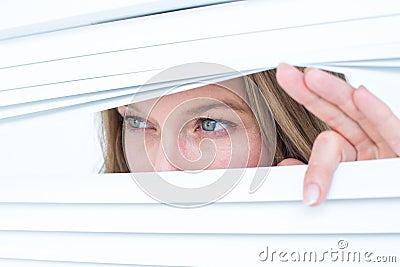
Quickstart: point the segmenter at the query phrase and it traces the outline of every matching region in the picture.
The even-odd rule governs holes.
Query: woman
[[[308,164],[303,187],[305,204],[312,206],[320,204],[326,197],[335,170],[340,162],[395,157],[400,156],[400,121],[383,102],[378,99],[362,86],[356,90],[346,83],[343,76],[311,68],[300,70],[287,64],[280,64],[276,70],[270,70],[246,76],[257,86],[269,105],[276,127],[276,152],[273,159],[268,158],[271,144],[269,140],[270,129],[263,122],[263,109],[259,108],[257,92],[251,96],[245,89],[229,94],[220,90],[216,90],[209,86],[162,97],[158,103],[147,101],[139,104],[143,110],[139,111],[138,106],[132,108],[133,116],[127,106],[102,112],[103,123],[105,167],[105,172],[128,172],[131,160],[138,168],[133,171],[160,171],[188,169],[187,162],[200,162],[194,169],[203,169],[266,166],[270,163],[280,166]],[[212,110],[213,114],[220,114],[230,117],[230,121],[209,116],[208,109],[199,116],[183,120],[171,137],[167,142],[171,147],[166,149],[160,145],[165,129],[174,129],[163,125],[172,117],[169,112],[178,106],[183,108],[174,113],[180,115],[171,121],[176,122],[188,107],[193,107],[196,103],[184,104],[191,99],[199,99],[203,102],[210,94],[216,102],[207,104],[212,107],[219,106],[219,110]],[[122,134],[122,117],[131,130],[124,138],[133,148],[126,149],[126,161],[124,157]],[[202,150],[212,149],[216,154],[202,161]],[[249,144],[246,149],[233,139],[242,140],[242,136],[247,138]],[[213,144],[199,148],[203,139],[213,139]],[[242,105],[240,98],[248,100],[248,105]],[[142,160],[144,155],[149,159],[147,163]],[[247,157],[242,157],[243,153],[247,153]],[[140,112],[147,114],[140,117]],[[231,87],[241,87],[236,84]],[[267,144],[265,151],[263,144]]]

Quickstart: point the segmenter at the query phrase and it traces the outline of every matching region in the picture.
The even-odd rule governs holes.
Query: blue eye
[[[129,117],[126,117],[129,123],[129,127],[130,126],[134,128],[141,128],[139,129],[147,128],[148,126],[147,122],[143,119],[139,117],[133,116]]]
[[[212,131],[224,129],[224,128],[221,124],[221,123],[215,120],[209,119],[203,119],[201,122],[202,130],[207,131]]]

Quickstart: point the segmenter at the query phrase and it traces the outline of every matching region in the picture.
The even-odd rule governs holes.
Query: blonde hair
[[[294,100],[278,85],[276,78],[276,68],[245,76],[257,87],[247,84],[249,89],[258,87],[258,93],[254,90],[248,90],[247,94],[249,103],[257,120],[260,124],[263,130],[262,122],[267,120],[266,115],[261,106],[257,94],[261,93],[267,101],[275,122],[276,132],[276,139],[275,156],[273,161],[273,165],[279,163],[282,159],[291,157],[307,163],[310,156],[314,140],[322,132],[329,129],[327,125],[306,109],[305,107]],[[122,131],[123,119],[116,108],[101,112],[102,125],[101,136],[104,160],[104,164],[101,172],[110,173],[129,172],[127,164],[125,160],[122,145]],[[264,141],[268,138],[267,131],[264,130],[260,132]],[[345,80],[344,74],[333,73],[332,74]],[[302,72],[305,68],[299,68]]]

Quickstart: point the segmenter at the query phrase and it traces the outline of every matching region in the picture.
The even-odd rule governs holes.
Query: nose
[[[176,171],[180,170],[173,163],[173,157],[171,157],[167,156],[165,150],[164,152],[163,146],[160,142],[157,148],[156,148],[154,152],[155,152],[153,164],[154,171]]]

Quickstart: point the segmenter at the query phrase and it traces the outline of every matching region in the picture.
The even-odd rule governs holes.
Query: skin
[[[277,79],[279,84],[289,95],[330,126],[333,130],[322,132],[315,140],[304,180],[304,202],[314,207],[324,201],[328,192],[335,170],[340,162],[398,157],[400,153],[400,121],[393,113],[388,106],[361,85],[357,90],[344,81],[321,70],[308,68],[304,74],[288,64],[280,64],[277,70]],[[285,159],[278,165],[294,165],[303,163],[295,159]]]
[[[130,170],[135,172],[152,171],[166,171],[233,168],[262,166],[264,161],[261,156],[261,135],[255,119],[250,109],[244,100],[244,85],[241,78],[224,82],[223,86],[211,85],[164,96],[158,99],[147,100],[118,108],[119,113],[125,117],[125,154]],[[215,129],[209,132],[203,129],[202,121],[210,123],[218,121],[215,125]],[[140,119],[140,124],[136,119]]]
[[[145,118],[149,115],[149,128],[130,131],[125,137],[126,142],[135,149],[126,149],[127,159],[134,171],[167,171],[193,169],[207,169],[263,166],[268,160],[263,155],[259,130],[249,108],[242,104],[239,96],[244,97],[244,88],[238,79],[233,81],[228,88],[238,88],[234,93],[211,85],[163,97],[156,103],[152,100],[134,103],[139,112],[125,106],[117,108],[121,115],[139,115]],[[321,70],[308,68],[304,73],[287,64],[280,64],[277,69],[277,80],[281,87],[294,99],[330,126],[332,130],[323,132],[315,139],[304,180],[303,196],[305,205],[317,206],[325,200],[335,171],[340,162],[398,157],[400,153],[400,121],[393,113],[388,106],[362,86],[356,89],[340,79]],[[196,117],[215,118],[222,116],[235,123],[236,127],[227,127],[216,134],[201,130],[198,123],[193,123]],[[204,111],[191,117],[186,115],[191,108],[212,103],[223,103],[227,100],[242,107],[240,111],[225,107]],[[287,158],[280,162],[278,166],[298,165],[305,163],[293,158]],[[247,140],[247,145],[243,146],[243,140]],[[197,102],[189,102],[197,98]],[[144,157],[136,155],[149,155]]]

